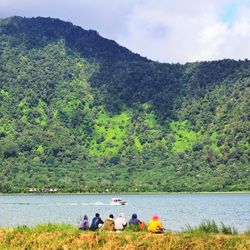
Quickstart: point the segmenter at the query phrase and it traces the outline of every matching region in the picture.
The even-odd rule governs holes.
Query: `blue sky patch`
[[[238,9],[241,7],[250,7],[250,0],[248,2],[248,0],[246,1],[238,1],[232,2],[229,4],[225,5],[220,16],[220,20],[226,23],[230,26],[232,26],[232,25],[236,19],[238,15]]]
[[[227,5],[225,6],[220,17],[221,20],[231,26],[236,18],[237,16],[237,11],[240,6],[240,5],[236,3],[231,3],[233,4]]]

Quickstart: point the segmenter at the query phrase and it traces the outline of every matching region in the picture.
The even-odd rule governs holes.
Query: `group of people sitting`
[[[123,213],[120,213],[117,218],[113,218],[115,217],[111,213],[107,219],[103,221],[101,218],[99,213],[96,213],[94,218],[92,220],[91,224],[89,223],[88,216],[86,215],[85,214],[79,225],[79,229],[84,230],[94,230],[92,231],[99,230],[114,231],[119,232],[123,230],[127,227],[131,228],[133,230],[137,231],[141,230],[145,230],[145,223],[137,218],[137,214],[133,213],[128,223],[127,222],[125,218]],[[158,233],[162,233],[164,230],[164,228],[160,221],[160,219],[158,215],[154,215],[147,225],[147,229],[149,232]]]

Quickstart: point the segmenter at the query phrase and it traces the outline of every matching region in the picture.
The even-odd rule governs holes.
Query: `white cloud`
[[[222,59],[227,58],[241,59],[250,58],[250,46],[248,45],[250,38],[250,0],[188,0],[190,1],[179,0],[79,0],[0,0],[0,16],[4,17],[12,15],[31,16],[48,16],[60,18],[81,26],[86,29],[95,29],[103,36],[114,40],[133,51],[149,58],[163,62],[180,62]]]
[[[226,42],[227,30],[227,25],[219,22],[213,21],[215,22],[210,21],[212,22],[208,25],[203,27],[204,28],[199,31],[199,35],[197,38],[197,42],[198,44],[197,51],[195,47],[194,50],[196,50],[193,54],[193,60],[209,60],[216,59],[218,56],[220,52],[221,46]]]
[[[250,57],[248,46],[244,43],[246,39],[250,39],[249,24],[250,26],[250,18],[249,7],[245,5],[238,9],[238,15],[234,16],[231,26],[219,18],[225,4],[230,4],[234,1],[222,1],[218,4],[219,1],[198,1],[192,0],[178,6],[171,1],[172,5],[168,4],[169,1],[162,1],[160,5],[145,5],[136,6],[133,11],[129,20],[129,35],[120,35],[117,40],[126,45],[133,50],[145,55],[145,50],[147,57],[164,62],[180,62],[210,60],[229,58],[242,59]],[[160,37],[152,36],[153,32],[151,31],[157,27],[165,27],[166,33]],[[242,41],[242,47],[238,46]],[[180,3],[182,1],[175,1]]]

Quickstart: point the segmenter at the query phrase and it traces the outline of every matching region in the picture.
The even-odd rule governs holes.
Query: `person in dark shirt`
[[[141,222],[137,217],[137,214],[134,213],[129,221],[129,227],[134,231],[143,231],[145,228],[145,224],[142,220]]]
[[[129,221],[129,225],[138,225],[142,222],[137,218],[137,214],[134,213]]]
[[[90,230],[93,230],[94,231],[100,228],[100,226],[104,223],[102,219],[100,218],[100,214],[98,213],[96,213],[94,218],[92,220],[91,227],[90,225]]]

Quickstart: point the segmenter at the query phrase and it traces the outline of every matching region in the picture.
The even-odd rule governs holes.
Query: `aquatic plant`
[[[217,225],[214,220],[210,221],[211,220],[204,220],[199,226],[200,230],[201,230],[207,233],[219,233],[219,229]]]
[[[219,227],[214,220],[203,220],[200,225],[196,226],[192,226],[188,224],[184,230],[185,233],[187,233],[195,235],[199,235],[211,233],[215,233],[230,234],[238,234],[238,232],[236,228],[232,226],[228,226],[221,222]]]
[[[227,226],[223,223],[221,221],[221,232],[224,234],[238,234],[238,232],[236,228],[232,226]]]

